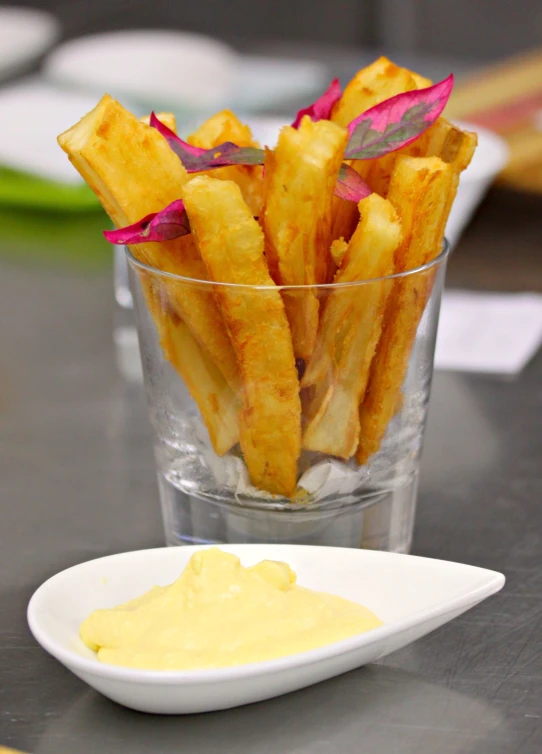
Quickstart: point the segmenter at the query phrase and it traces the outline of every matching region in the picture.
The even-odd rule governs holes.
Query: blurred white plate
[[[71,40],[59,46],[47,59],[45,69],[46,76],[57,83],[95,92],[100,96],[106,91],[120,99],[127,97],[132,101],[156,108],[178,104],[191,108],[203,107],[228,100],[236,73],[237,57],[235,52],[225,44],[212,38],[195,34],[164,30],[150,31],[141,30],[102,33]]]
[[[309,588],[329,592],[360,603],[374,611],[385,622],[382,627],[318,649],[270,661],[214,670],[188,671],[146,671],[104,664],[79,640],[79,624],[94,609],[111,607],[140,595],[156,584],[166,585],[177,578],[193,553],[203,547],[164,548],[120,554],[94,560],[63,571],[45,582],[33,595],[28,608],[29,626],[35,638],[46,650],[84,681],[114,701],[137,710],[158,713],[191,713],[224,709],[267,699],[317,683],[381,658],[421,637],[459,615],[502,588],[505,576],[496,572],[465,565],[399,554],[353,549],[270,544],[266,545],[226,545],[221,549],[237,554],[246,566],[264,559],[287,561],[298,574],[298,583]]]
[[[280,60],[239,55],[227,45],[213,38],[185,32],[143,30],[104,33],[72,40],[58,47],[48,58],[45,65],[45,75],[55,83],[94,92],[99,96],[107,91],[118,99],[127,100],[146,109],[169,109],[188,112],[199,111],[208,113],[226,106],[233,109],[255,109],[271,105],[286,98],[316,92],[326,83],[326,68],[320,64],[303,61],[287,62]]]
[[[59,36],[60,28],[58,21],[51,14],[34,9],[5,6],[0,6],[0,79],[5,78],[19,72],[35,60],[52,46]]]

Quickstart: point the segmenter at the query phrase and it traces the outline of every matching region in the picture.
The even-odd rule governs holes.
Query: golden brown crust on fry
[[[173,201],[180,198],[182,187],[188,179],[185,169],[158,131],[145,125],[106,94],[94,110],[58,138],[59,143],[88,184],[95,192],[114,223],[120,227],[137,221],[151,212],[157,212]],[[235,355],[219,311],[209,291],[188,284],[170,281],[167,286],[171,304],[188,325],[196,338],[207,350],[233,389],[238,387],[239,381]],[[152,267],[186,277],[206,278],[206,271],[192,237],[186,236],[169,241],[136,245],[131,249],[136,258]]]
[[[394,64],[385,57],[381,57],[370,65],[360,70],[347,85],[340,99],[333,108],[331,117],[332,121],[344,127],[348,126],[351,121],[368,109],[399,93],[413,90],[417,88],[417,83],[411,72]]]
[[[176,118],[174,114],[170,112],[160,112],[155,115],[161,123],[162,123],[175,133],[177,133],[177,129]],[[150,123],[150,115],[147,115],[141,118],[141,122],[147,125],[151,124]]]
[[[432,286],[433,270],[396,280],[387,302],[382,332],[371,367],[368,386],[360,411],[360,440],[356,456],[358,463],[364,464],[379,448],[389,422],[396,412],[416,332]],[[440,253],[447,216],[447,197],[451,189],[454,173],[453,169],[438,158],[417,158],[402,155],[397,161],[392,177],[388,198],[400,215],[403,231],[403,240],[396,254],[395,271],[401,272],[421,266]]]
[[[275,290],[253,290],[224,285],[216,290],[216,296],[229,330],[238,361],[243,384],[243,407],[240,417],[240,442],[252,483],[260,489],[289,497],[295,492],[297,480],[297,461],[300,453],[301,415],[298,380],[289,328],[280,294]],[[250,286],[273,286],[263,253],[264,241],[262,230],[246,205],[236,184],[201,176],[193,179],[184,187],[183,196],[198,245],[212,280]]]
[[[388,195],[400,213],[407,240],[402,245],[396,266],[398,272],[421,266],[440,253],[446,224],[458,187],[460,174],[469,164],[476,148],[477,134],[463,131],[441,117],[422,137],[423,148],[429,156],[424,160],[403,156],[397,157]],[[360,444],[356,456],[359,463],[365,463],[379,448],[388,423],[400,406],[401,389],[419,323],[432,289],[433,272],[397,281],[388,301],[383,331],[371,370],[370,380],[365,400],[360,409],[361,421]],[[446,163],[447,173],[438,178],[434,170],[441,167],[434,160]],[[416,188],[416,170],[421,166],[419,181]],[[422,179],[421,173],[427,166],[430,172]],[[409,186],[414,190],[410,197],[404,190]],[[434,177],[432,185],[427,183],[432,173]]]
[[[211,148],[225,142],[230,141],[240,146],[258,146],[258,143],[254,140],[249,126],[241,122],[233,112],[228,109],[224,109],[209,118],[192,134],[186,139],[191,145],[206,149]]]
[[[348,243],[343,237],[339,237],[332,242],[330,249],[330,253],[333,260],[337,268],[340,267],[346,254],[348,247]]]
[[[359,406],[367,385],[370,365],[380,336],[385,305],[391,286],[390,281],[376,281],[363,286],[333,290],[326,300],[322,316],[317,346],[302,381],[302,387],[307,389],[304,408],[309,420],[304,433],[303,444],[307,449],[327,453],[346,459],[354,455],[359,439]],[[393,205],[373,193],[359,203],[360,222],[348,246],[348,251],[333,282],[346,283],[362,280],[372,280],[392,274],[394,267],[394,253],[401,240],[401,226]]]
[[[239,441],[238,416],[240,407],[237,398],[206,351],[200,347],[187,326],[170,307],[166,291],[162,289],[156,290],[160,283],[152,279],[144,272],[140,272],[140,281],[147,305],[156,326],[164,356],[176,370],[183,381],[199,409],[214,449],[218,456],[222,456]]]
[[[333,108],[331,120],[344,127],[366,110],[397,94],[418,88],[414,74],[406,69],[399,67],[385,57],[381,57],[365,68],[361,69],[348,84],[340,99]],[[333,204],[332,239],[343,237],[349,241],[360,217],[355,203],[335,197]],[[347,161],[370,186],[375,191],[385,197],[385,192],[380,191],[376,177],[379,173],[378,163],[385,157],[379,160],[355,160]]]
[[[304,117],[298,130],[288,126],[282,128],[276,149],[266,154],[264,189],[264,210],[262,221],[266,243],[266,255],[271,273],[278,285],[309,285],[328,282],[333,270],[329,249],[331,242],[331,214],[333,195],[347,137],[346,131],[327,121],[312,122],[309,117]],[[318,322],[318,302],[314,294],[307,292],[285,293],[284,299],[296,356],[305,359],[309,358],[314,347]]]
[[[416,157],[424,157],[437,156],[447,163],[453,164],[455,169],[458,174],[464,170],[470,162],[476,146],[477,140],[476,134],[462,130],[445,119],[441,117],[415,141],[399,150],[374,161],[367,175],[366,179],[371,188],[382,196],[387,196],[391,175],[397,159],[404,155]],[[449,199],[450,209],[457,190],[457,185],[450,195]]]
[[[229,110],[224,110],[212,116],[199,127],[188,139],[189,143],[200,148],[209,149],[225,142],[231,142],[241,147],[259,147],[258,142],[253,139],[250,128],[241,122],[234,113]],[[261,166],[245,166],[239,165],[220,168],[204,173],[214,178],[224,180],[231,180],[238,185],[246,202],[256,218],[261,215],[263,199],[262,194],[262,175],[263,171]]]

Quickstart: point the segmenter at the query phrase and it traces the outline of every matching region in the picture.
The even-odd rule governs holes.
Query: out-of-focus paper
[[[443,294],[435,358],[435,369],[510,375],[518,374],[533,356],[542,342],[542,295],[531,293],[510,294],[458,291],[449,290]]]

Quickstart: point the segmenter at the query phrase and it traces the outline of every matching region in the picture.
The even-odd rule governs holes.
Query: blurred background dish
[[[0,205],[74,211],[99,208],[98,202],[57,145],[56,137],[95,105],[95,97],[77,93],[65,93],[43,83],[36,77],[27,77],[19,83],[0,89]]]
[[[210,37],[177,31],[149,30],[112,32],[88,36],[66,42],[58,47],[49,57],[45,66],[45,74],[51,80],[59,84],[101,94],[106,91],[118,99],[128,99],[146,108],[181,107],[191,110],[218,107],[229,101],[236,74],[237,56],[234,50],[224,43]]]
[[[56,42],[60,34],[60,24],[52,14],[39,10],[21,7],[0,6],[0,81],[27,68]]]
[[[47,59],[44,70],[47,78],[58,85],[101,94],[106,90],[119,100],[128,100],[142,110],[157,109],[173,109],[178,114],[210,113],[227,105],[231,109],[258,110],[289,98],[317,92],[327,81],[326,66],[308,61],[287,62],[279,59],[241,55],[228,45],[211,37],[179,31],[142,30],[104,33],[72,40],[58,47]]]

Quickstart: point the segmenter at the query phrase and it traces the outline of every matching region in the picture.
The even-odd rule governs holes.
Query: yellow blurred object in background
[[[447,118],[465,120],[497,132],[506,139],[510,148],[510,160],[499,176],[499,183],[521,190],[542,193],[542,50],[535,50],[523,55],[509,59],[485,69],[456,87],[445,112]]]

